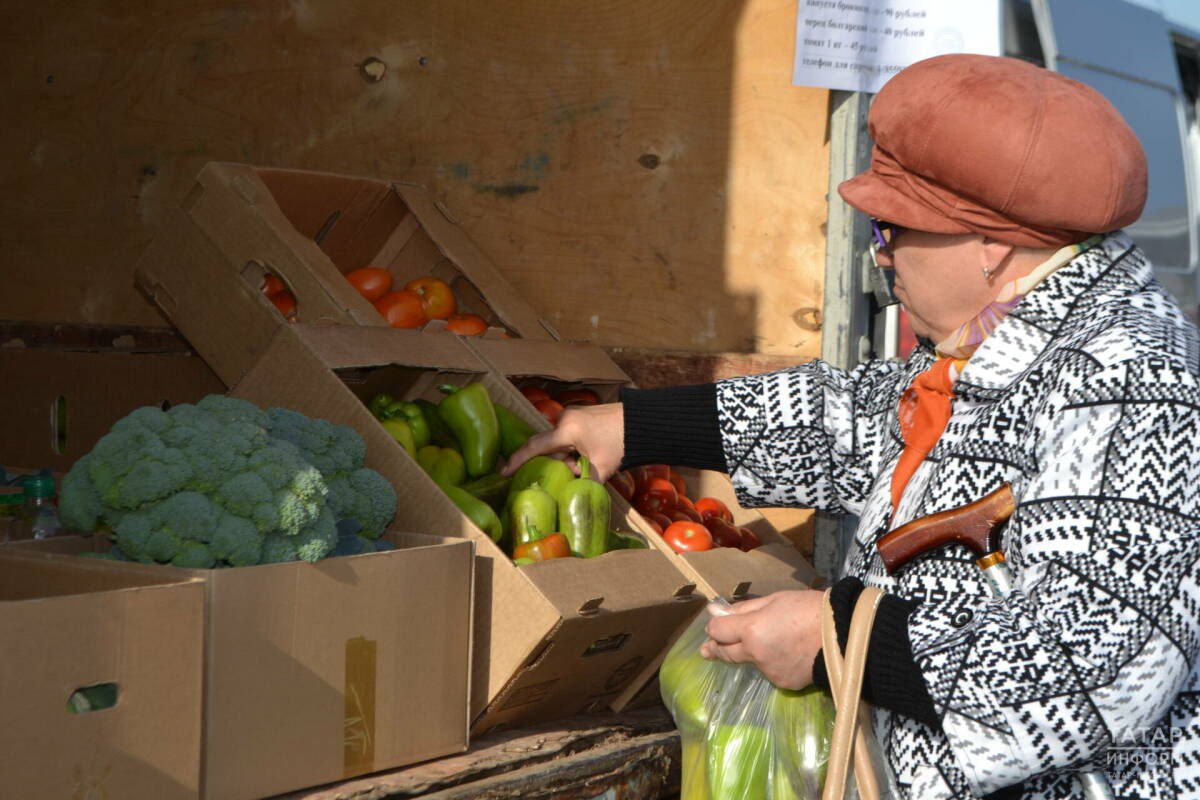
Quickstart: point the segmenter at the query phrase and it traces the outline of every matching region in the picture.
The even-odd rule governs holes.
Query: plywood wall
[[[201,166],[213,159],[388,177],[425,182],[538,310],[566,336],[606,345],[700,352],[757,352],[806,359],[818,355],[828,167],[826,91],[790,86],[795,0],[562,2],[558,0],[116,0],[90,3],[45,0],[21,5],[1,38],[5,118],[0,133],[0,269],[0,319],[153,325],[164,322],[132,286],[131,265]]]

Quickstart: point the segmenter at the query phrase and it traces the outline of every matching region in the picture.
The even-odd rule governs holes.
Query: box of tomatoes
[[[735,491],[728,476],[717,472],[659,464],[636,467],[614,477],[614,483],[655,530],[661,532],[661,539],[677,556],[680,567],[709,596],[736,600],[812,585],[818,580],[815,570],[790,540],[785,537],[758,511],[741,507],[737,502]]]
[[[160,305],[225,381],[247,370],[265,348],[276,327],[292,322],[449,330],[464,335],[478,335],[490,330],[496,335],[547,340],[555,338],[545,324],[459,226],[452,222],[428,192],[419,186],[380,179],[212,162],[204,166],[178,211],[170,215],[134,269],[140,287]],[[259,301],[251,313],[213,325],[225,296],[235,286],[251,289]]]

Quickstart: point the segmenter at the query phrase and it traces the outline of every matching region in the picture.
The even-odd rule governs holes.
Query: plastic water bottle
[[[60,534],[61,524],[55,501],[56,495],[53,476],[32,476],[24,480],[25,504],[25,516],[31,527],[31,532],[34,539],[44,539]]]
[[[24,494],[21,486],[6,486],[0,485],[0,543],[20,538],[23,530],[22,525],[23,520]]]

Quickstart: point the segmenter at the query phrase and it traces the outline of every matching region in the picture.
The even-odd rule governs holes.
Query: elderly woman
[[[1068,798],[1081,796],[1080,770],[1103,774],[1118,797],[1169,798],[1200,794],[1200,722],[1193,666],[1200,634],[1200,344],[1196,331],[1156,280],[1141,250],[1119,229],[1139,218],[1146,193],[1146,161],[1136,138],[1118,113],[1096,91],[1051,72],[1011,59],[957,55],[921,61],[897,74],[879,93],[869,115],[875,145],[870,169],[839,187],[845,201],[872,218],[876,263],[895,272],[895,291],[922,343],[905,364],[874,361],[847,372],[817,361],[784,371],[701,386],[624,392],[619,404],[567,411],[556,429],[531,440],[512,465],[538,452],[583,452],[606,475],[622,465],[664,462],[728,471],[744,506],[806,506],[858,515],[859,529],[831,599],[841,629],[864,583],[886,590],[869,646],[864,696],[876,705],[875,730],[902,790],[911,798],[978,797]],[[791,689],[826,680],[819,656],[819,591],[791,591],[745,602],[709,624],[708,657],[754,662],[772,682]],[[1004,536],[1015,592],[995,600],[967,549],[955,545],[920,557],[894,576],[887,575],[873,545],[884,533],[906,522],[979,499],[1008,482],[1018,503]]]

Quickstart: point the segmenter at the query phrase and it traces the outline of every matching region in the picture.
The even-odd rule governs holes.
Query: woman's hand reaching
[[[553,430],[534,435],[510,457],[502,470],[502,474],[511,475],[526,461],[535,456],[544,455],[561,458],[574,467],[575,456],[586,456],[591,465],[592,477],[601,482],[605,481],[617,471],[624,455],[624,411],[621,403],[567,407]]]

